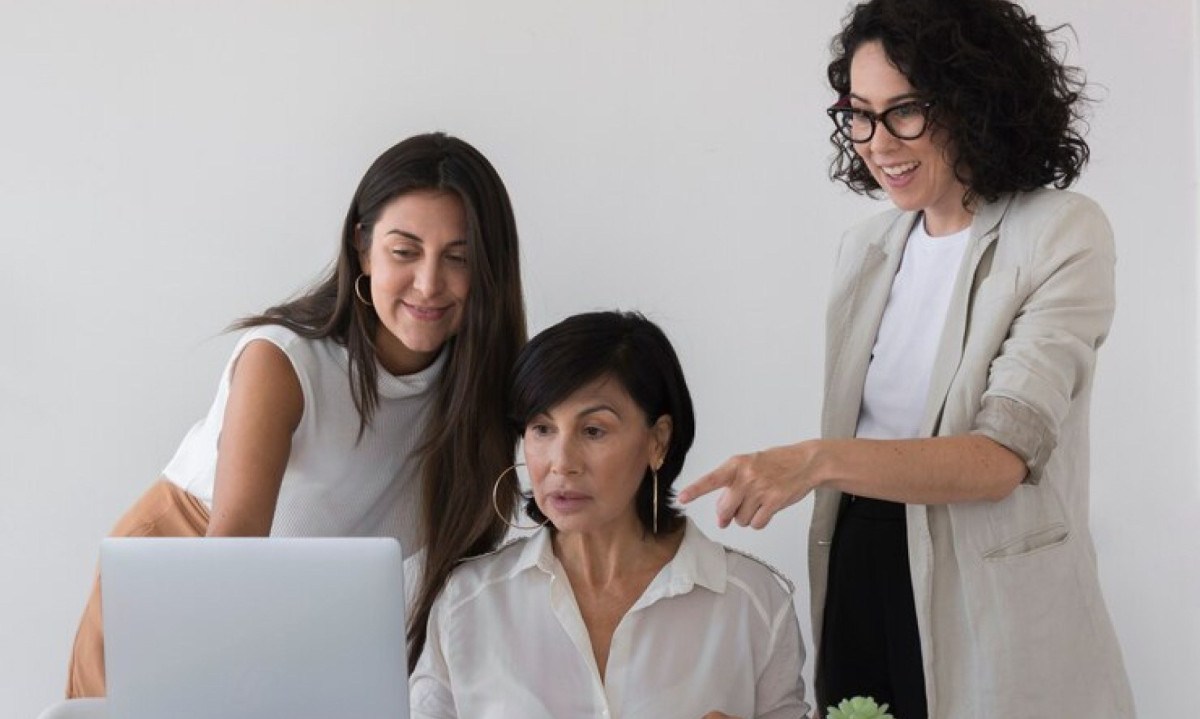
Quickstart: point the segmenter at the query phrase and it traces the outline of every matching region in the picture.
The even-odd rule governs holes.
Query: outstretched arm
[[[934,504],[979,500],[999,500],[1009,495],[1026,475],[1026,464],[1016,454],[982,434],[907,440],[878,440],[860,439],[812,440],[733,457],[680,492],[678,501],[686,503],[718,489],[725,489],[717,504],[718,523],[724,528],[735,520],[740,526],[765,527],[776,512],[803,499],[815,488],[823,486],[858,495],[907,503]]]
[[[684,503],[720,488],[726,489],[718,503],[718,519],[722,527],[733,521],[761,529],[776,512],[802,499],[821,485],[857,495],[908,503],[932,504],[1004,499],[1024,480],[1035,485],[1057,440],[1058,431],[1079,391],[1089,382],[1097,350],[1107,335],[1114,307],[1112,233],[1105,216],[1094,203],[1081,196],[1054,197],[1060,204],[1049,218],[1015,228],[1015,233],[1036,232],[1025,297],[1007,325],[1003,344],[988,368],[990,377],[970,433],[931,438],[892,440],[841,439],[807,441],[732,458],[679,493]]]

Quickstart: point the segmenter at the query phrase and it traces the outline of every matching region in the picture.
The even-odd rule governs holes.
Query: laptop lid
[[[398,540],[386,538],[108,538],[101,543],[101,576],[109,715],[126,719],[262,719],[407,718],[408,712],[403,556]]]

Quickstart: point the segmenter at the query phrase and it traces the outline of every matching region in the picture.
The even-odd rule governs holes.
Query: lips
[[[402,302],[405,309],[415,320],[432,322],[440,320],[450,311],[451,307],[450,305],[438,307],[434,306],[420,306],[411,304],[406,302]]]
[[[590,496],[580,492],[568,490],[550,492],[546,496],[546,500],[550,506],[557,512],[565,514],[577,512],[583,509],[591,500]]]

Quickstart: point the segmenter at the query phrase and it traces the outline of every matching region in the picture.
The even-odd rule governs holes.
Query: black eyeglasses
[[[827,109],[827,113],[833,121],[839,133],[844,137],[854,143],[865,143],[872,139],[876,131],[877,124],[881,122],[894,137],[903,140],[913,140],[919,138],[927,129],[930,110],[935,103],[931,101],[910,101],[893,106],[878,114],[868,110],[854,107],[840,103]]]

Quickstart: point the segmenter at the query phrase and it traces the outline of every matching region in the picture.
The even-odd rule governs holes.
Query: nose
[[[581,470],[581,463],[580,456],[575,443],[571,438],[560,437],[553,444],[550,454],[550,471],[560,476],[569,476],[579,474]]]
[[[444,284],[443,269],[440,262],[435,258],[424,258],[415,270],[413,286],[423,297],[435,297],[441,292]]]
[[[871,139],[866,143],[872,153],[884,152],[894,147],[899,141],[886,126],[882,121],[877,121],[874,133]]]

